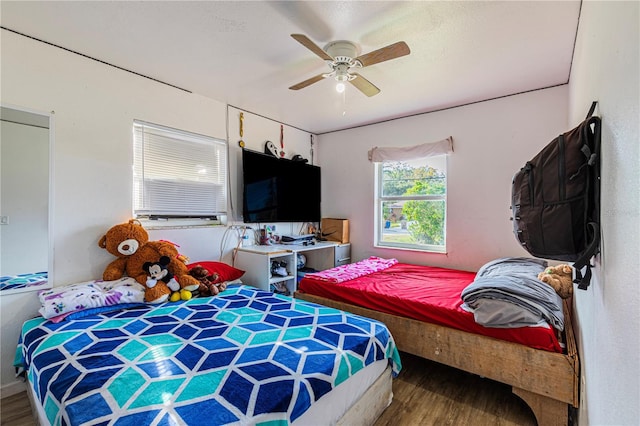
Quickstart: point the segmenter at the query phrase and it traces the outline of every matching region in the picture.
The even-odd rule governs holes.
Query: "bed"
[[[341,267],[318,274],[307,274],[300,282],[295,297],[376,319],[386,324],[393,335],[399,350],[406,352],[510,385],[513,391],[531,407],[539,425],[568,425],[569,406],[578,407],[579,360],[575,344],[568,304],[564,302],[564,332],[559,333],[547,324],[513,328],[491,328],[477,325],[473,314],[463,303],[460,294],[474,282],[476,273],[443,268],[396,263],[386,268],[370,272],[354,266],[354,278],[349,276],[339,279]],[[403,286],[408,287],[409,298],[401,296]]]
[[[129,304],[123,310],[116,305],[98,312],[92,311],[54,320],[40,317],[24,322],[14,364],[25,373],[34,413],[41,424],[133,425],[218,424],[371,424],[391,402],[391,379],[401,368],[400,359],[392,336],[384,325],[374,320],[239,284],[231,284],[217,296],[155,305]]]

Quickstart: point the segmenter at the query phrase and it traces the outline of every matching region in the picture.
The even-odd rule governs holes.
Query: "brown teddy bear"
[[[217,273],[212,273],[210,274],[208,270],[200,265],[196,265],[188,271],[190,275],[198,280],[200,284],[199,287],[198,292],[200,296],[214,296],[225,290],[227,286],[226,282],[222,282],[222,281]]]
[[[133,278],[146,287],[147,273],[143,266],[147,262],[157,263],[163,255],[170,259],[167,269],[175,278],[183,289],[193,291],[199,288],[199,281],[188,274],[188,269],[184,262],[180,259],[180,255],[175,246],[169,242],[159,241],[149,241],[148,234],[139,221],[133,219],[126,223],[115,225],[99,240],[98,245],[118,258],[108,265],[103,274],[103,279],[109,281],[118,279],[125,275]]]
[[[548,284],[552,287],[561,298],[566,299],[570,297],[573,293],[572,267],[566,264],[560,264],[560,265],[549,267],[537,275],[539,280]]]

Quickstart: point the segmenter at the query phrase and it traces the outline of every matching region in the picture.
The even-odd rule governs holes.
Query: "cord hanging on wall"
[[[240,139],[238,143],[241,148],[244,148],[245,144],[242,138],[243,138],[244,130],[244,116],[243,112],[240,112],[239,119],[239,131]]]
[[[313,134],[310,134],[310,152],[311,164],[314,164],[314,147]]]
[[[284,129],[283,124],[280,124],[280,151],[279,153],[280,157],[284,158],[285,157],[284,144]]]

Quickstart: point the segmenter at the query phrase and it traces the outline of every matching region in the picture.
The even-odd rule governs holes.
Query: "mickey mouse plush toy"
[[[176,281],[173,275],[167,268],[170,263],[170,258],[167,256],[162,256],[158,262],[146,262],[143,264],[143,268],[149,275],[146,282],[147,289],[152,289],[156,287],[159,281],[165,284],[172,292],[169,300],[173,302],[180,300],[187,300],[191,299],[191,292],[180,288],[180,284]]]

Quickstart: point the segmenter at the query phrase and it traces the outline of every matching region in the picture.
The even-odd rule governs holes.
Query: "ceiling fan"
[[[291,34],[293,38],[321,58],[326,61],[330,68],[330,72],[317,75],[290,87],[291,90],[298,90],[304,88],[325,78],[333,77],[338,83],[335,89],[340,93],[344,91],[344,82],[349,82],[364,94],[370,97],[379,93],[380,89],[359,74],[353,71],[354,68],[361,68],[407,55],[411,52],[408,46],[403,40],[368,53],[358,56],[358,48],[355,43],[343,40],[330,42],[322,49],[306,36],[301,34]]]

